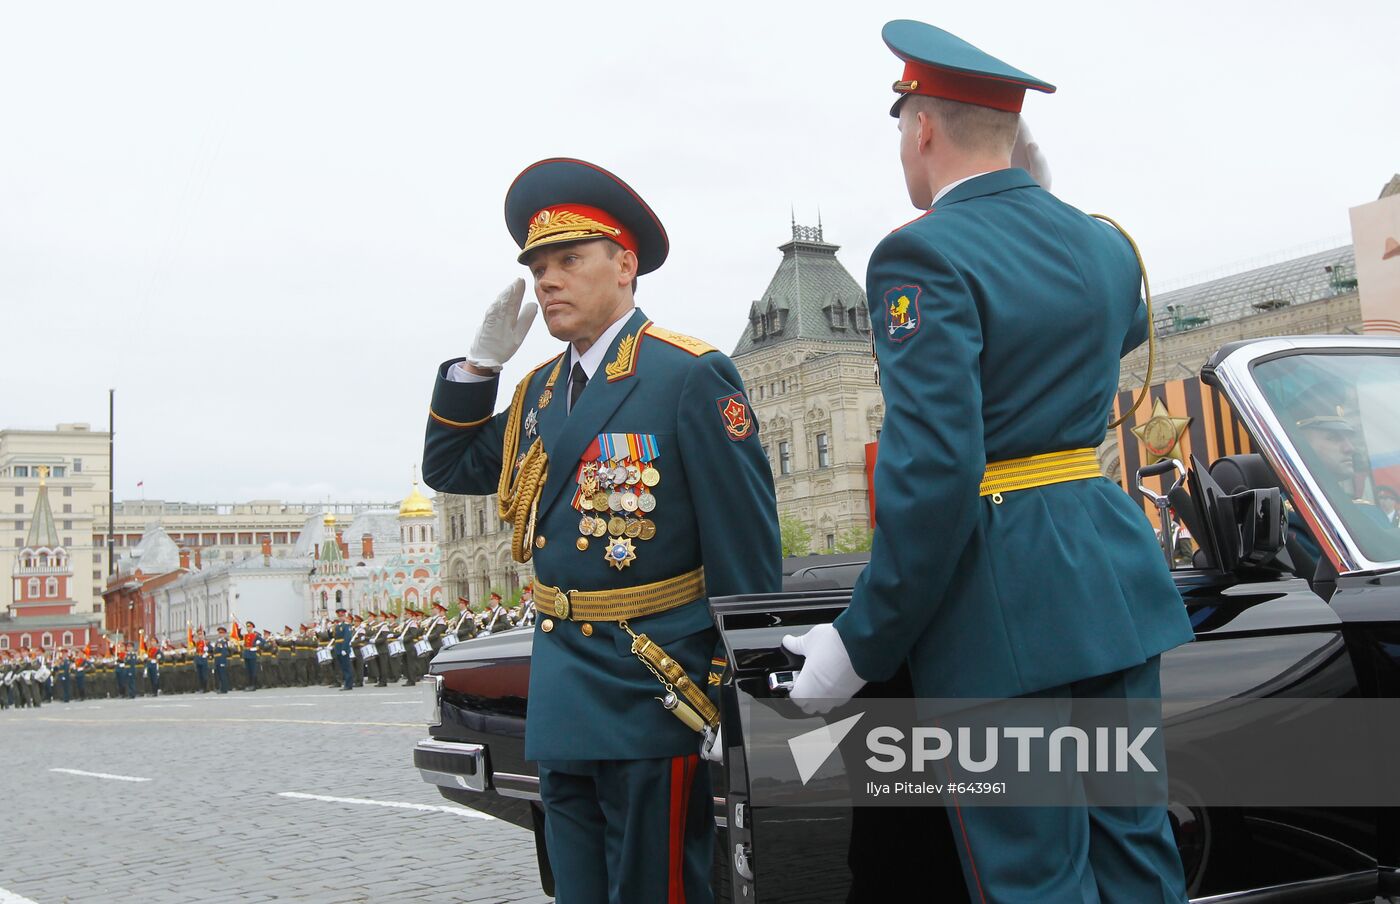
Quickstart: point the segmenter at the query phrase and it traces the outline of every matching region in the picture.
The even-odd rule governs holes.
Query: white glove
[[[854,670],[838,631],[832,625],[824,624],[814,627],[804,635],[785,635],[782,642],[784,648],[795,654],[805,656],[805,661],[790,693],[790,697],[806,714],[823,713],[847,701],[867,683]]]
[[[1019,128],[1011,155],[1011,166],[1026,169],[1040,186],[1048,191],[1051,187],[1051,174],[1048,161],[1035,140],[1024,118],[1021,118]]]
[[[538,312],[538,305],[533,301],[521,307],[526,283],[523,279],[517,279],[503,291],[488,308],[480,328],[466,357],[467,363],[483,369],[499,371],[518,349],[526,336]]]
[[[722,763],[724,758],[724,750],[721,726],[717,726],[712,732],[703,736],[701,746],[701,757],[709,762]]]

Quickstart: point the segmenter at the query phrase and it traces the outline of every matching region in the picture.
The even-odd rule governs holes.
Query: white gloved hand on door
[[[867,683],[854,670],[839,633],[831,624],[816,625],[804,635],[785,635],[782,641],[783,647],[792,653],[804,656],[805,660],[789,696],[805,713],[823,713],[846,702]]]

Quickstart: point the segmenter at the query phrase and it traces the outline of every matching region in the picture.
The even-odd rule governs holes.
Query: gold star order
[[[1133,434],[1138,437],[1152,457],[1148,464],[1173,457],[1191,419],[1187,417],[1173,417],[1160,399],[1154,401],[1151,417],[1140,425],[1132,428]]]

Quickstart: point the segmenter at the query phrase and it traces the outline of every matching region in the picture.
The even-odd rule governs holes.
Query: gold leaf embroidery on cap
[[[527,229],[526,248],[547,239],[557,241],[603,236],[616,237],[622,232],[619,228],[606,225],[586,216],[567,210],[554,210],[546,209],[540,211],[533,219]]]

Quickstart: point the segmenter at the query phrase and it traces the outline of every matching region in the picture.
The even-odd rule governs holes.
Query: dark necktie
[[[588,379],[580,363],[576,361],[573,366],[571,373],[571,378],[569,402],[570,413],[576,405],[588,381]]]

